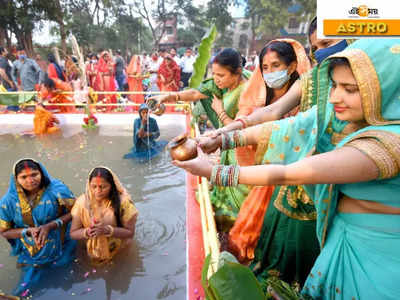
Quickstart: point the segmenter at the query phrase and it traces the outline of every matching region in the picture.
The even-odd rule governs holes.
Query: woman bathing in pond
[[[238,133],[225,135],[203,144],[207,151],[224,144],[223,149],[239,145],[258,144],[258,151],[267,164],[249,167],[213,166],[201,155],[192,161],[174,163],[194,174],[207,177],[217,184],[236,184],[269,185],[302,184],[316,207],[317,223],[316,232],[322,250],[301,292],[316,299],[399,299],[400,295],[397,279],[400,275],[398,250],[400,246],[400,207],[399,203],[400,165],[400,105],[398,101],[400,93],[400,80],[390,71],[400,68],[400,40],[383,39],[378,43],[373,38],[355,42],[344,51],[332,56],[318,67],[318,105],[296,117],[252,127]],[[270,147],[273,140],[282,142]],[[308,236],[303,236],[303,242],[308,243]]]
[[[167,143],[166,141],[156,141],[160,135],[160,131],[157,122],[154,118],[149,117],[149,109],[147,104],[141,104],[139,108],[139,118],[135,119],[133,129],[133,143],[134,145],[130,153],[124,155],[124,158],[132,158],[141,162],[145,162],[152,159],[159,154],[163,150]]]
[[[31,159],[22,159],[15,164],[7,193],[0,201],[0,235],[7,239],[11,246],[13,255],[18,256],[17,265],[22,267],[23,274],[19,284],[14,290],[14,294],[19,295],[24,291],[35,286],[41,277],[46,265],[51,267],[64,266],[72,261],[76,242],[70,239],[69,234],[71,216],[70,211],[76,199],[67,186],[57,179],[52,178],[41,164]]]
[[[87,252],[93,264],[100,265],[109,262],[118,252],[123,247],[129,244],[134,235],[137,216],[138,212],[129,195],[115,174],[107,168],[103,167],[97,167],[90,172],[86,187],[86,192],[78,198],[72,210],[72,216],[71,237],[76,240],[85,240]]]
[[[190,89],[178,92],[172,92],[168,95],[164,95],[150,98],[162,102],[171,102],[182,101],[189,102],[200,101],[204,108],[208,118],[216,129],[233,121],[238,111],[238,104],[240,96],[251,73],[242,69],[242,59],[239,53],[235,49],[227,48],[218,53],[213,61],[212,66],[213,77],[204,81],[197,89]],[[211,200],[215,208],[218,224],[220,229],[225,231],[231,227],[236,217],[241,205],[249,190],[248,185],[240,185],[234,188],[232,187],[215,187],[211,196]],[[234,150],[230,150],[221,152],[220,164],[237,164],[236,156]]]

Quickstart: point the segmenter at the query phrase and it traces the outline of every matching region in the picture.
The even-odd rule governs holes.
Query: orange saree
[[[141,77],[142,74],[140,56],[136,55],[134,55],[131,60],[126,70],[127,71],[128,79],[129,91],[139,92],[143,92],[143,87],[142,83],[143,77]],[[131,94],[133,95],[129,95],[129,99],[134,102],[139,104],[144,103],[144,98],[143,94]]]
[[[61,129],[55,125],[58,121],[53,115],[52,113],[48,111],[40,105],[37,105],[35,109],[34,120],[34,133],[37,135],[52,133],[58,132]]]
[[[253,187],[243,203],[236,220],[229,234],[229,246],[232,251],[240,261],[245,262],[252,260],[254,257],[254,252],[260,235],[265,213],[274,190],[274,186],[266,186],[262,187]],[[239,110],[237,114],[238,118],[249,115],[258,108],[265,106],[267,91],[260,68],[258,65],[255,69],[244,90],[239,101]],[[270,42],[279,41],[289,43],[293,48],[296,54],[297,60],[297,71],[300,75],[310,70],[311,65],[303,47],[299,42],[291,39],[277,39]],[[255,153],[256,147],[251,146],[236,148],[236,155],[239,165],[246,166],[255,164]]]

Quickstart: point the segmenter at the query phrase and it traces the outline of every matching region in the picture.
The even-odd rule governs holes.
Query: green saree
[[[303,285],[320,250],[315,231],[316,214],[314,205],[302,186],[276,186],[265,215],[261,232],[254,254],[254,258],[250,267],[261,282],[274,275],[288,282]],[[256,157],[256,164],[265,164],[270,163],[270,153],[278,150],[281,144],[290,143],[291,136],[296,133],[292,132],[282,135],[280,134],[279,127],[274,125],[274,129],[270,131],[269,127],[264,130],[262,142],[258,146]],[[317,101],[316,92],[317,68],[314,68],[307,73],[301,76],[302,96],[300,106],[300,116],[304,116],[301,112],[308,111]],[[309,132],[302,130],[300,134],[307,136]],[[300,237],[309,236],[307,242]],[[284,157],[282,152],[277,156]],[[291,122],[295,118],[290,118]],[[300,144],[296,150],[300,149]],[[308,116],[309,112],[304,114]]]
[[[217,223],[220,230],[224,231],[228,230],[233,224],[236,218],[242,203],[246,197],[250,189],[247,185],[240,185],[236,187],[219,187],[215,186],[212,191],[210,196],[212,204],[213,204]],[[200,100],[203,106],[209,119],[215,128],[219,128],[223,126],[215,112],[211,107],[213,96],[214,95],[221,99],[222,99],[224,109],[230,118],[234,119],[238,111],[238,103],[245,84],[243,81],[240,85],[230,92],[226,89],[219,89],[216,85],[213,79],[208,79],[202,83],[198,89],[201,93],[208,96],[208,98]],[[233,150],[221,151],[220,164],[225,165],[236,165],[237,161],[234,148]],[[251,73],[245,70],[243,72],[243,76],[246,80],[250,77]]]

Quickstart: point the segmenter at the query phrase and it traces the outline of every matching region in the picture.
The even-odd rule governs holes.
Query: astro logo
[[[377,17],[378,15],[378,9],[374,8],[368,8],[368,6],[366,5],[361,5],[358,7],[354,7],[350,10],[348,12],[351,16],[352,17]]]

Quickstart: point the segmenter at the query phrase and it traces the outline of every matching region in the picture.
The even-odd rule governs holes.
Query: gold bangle
[[[114,227],[110,225],[105,226],[109,229],[109,233],[104,236],[109,237],[113,236],[114,231]]]
[[[176,92],[175,95],[175,102],[179,101],[180,99],[179,92]]]
[[[84,237],[84,238],[89,239],[90,238],[88,234],[88,229],[90,228],[85,228],[83,233]]]

